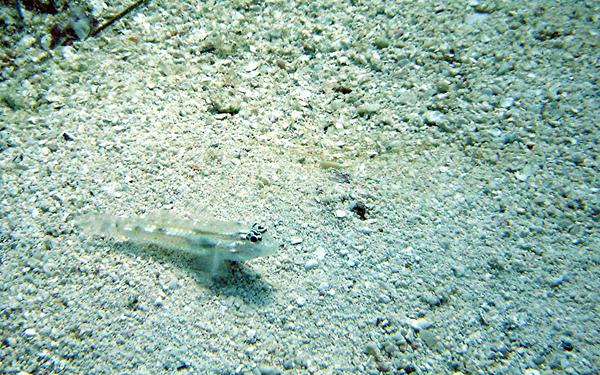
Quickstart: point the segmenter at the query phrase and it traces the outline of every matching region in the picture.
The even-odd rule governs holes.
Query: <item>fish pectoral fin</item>
[[[222,269],[224,265],[224,260],[220,253],[216,252],[214,252],[210,257],[209,262],[210,262],[208,271],[212,274],[215,275],[219,274]]]

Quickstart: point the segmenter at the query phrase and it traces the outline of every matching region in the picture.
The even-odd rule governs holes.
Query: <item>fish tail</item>
[[[77,224],[85,235],[107,235],[113,237],[120,235],[118,228],[124,219],[113,216],[104,214],[89,214],[81,217],[77,220]]]

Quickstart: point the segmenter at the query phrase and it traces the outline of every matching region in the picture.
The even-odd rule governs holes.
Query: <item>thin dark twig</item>
[[[24,17],[23,15],[21,6],[19,0],[15,0],[15,3],[20,20],[21,19],[25,18]]]
[[[121,12],[110,18],[104,23],[93,30],[90,34],[91,37],[95,36],[108,27],[122,18],[136,8],[141,5],[149,1],[150,0],[138,0],[129,6]]]

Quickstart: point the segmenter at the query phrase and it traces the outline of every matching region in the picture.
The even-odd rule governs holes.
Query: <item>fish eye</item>
[[[261,224],[255,223],[254,223],[252,227],[252,229],[254,232],[261,233],[265,233],[267,230],[266,226]]]
[[[259,233],[251,232],[246,235],[246,239],[254,243],[261,241],[262,241],[262,237]]]

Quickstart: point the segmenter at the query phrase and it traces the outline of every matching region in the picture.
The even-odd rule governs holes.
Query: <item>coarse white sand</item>
[[[598,114],[599,9],[597,1],[236,1],[150,1],[96,36],[52,49],[49,28],[68,21],[71,10],[52,15],[26,8],[22,24],[11,1],[0,6],[0,373],[244,373],[587,374],[600,373]],[[80,233],[75,221],[91,211],[130,216],[147,214],[164,209],[176,215],[210,215],[220,219],[267,223],[280,246],[277,254],[240,264],[220,278],[210,278],[194,258],[169,250]],[[91,0],[68,2],[101,21],[134,1]]]

